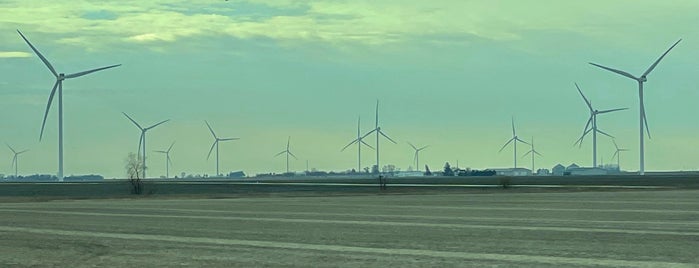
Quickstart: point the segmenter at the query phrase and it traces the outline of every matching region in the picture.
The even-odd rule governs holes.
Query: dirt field
[[[89,267],[96,266],[135,267],[211,266],[216,267],[453,267],[458,266],[593,267],[699,267],[699,191],[666,190],[661,191],[551,192],[531,193],[501,192],[434,194],[379,194],[347,196],[283,197],[249,197],[222,199],[160,198],[73,200],[0,204],[0,267],[38,266]]]

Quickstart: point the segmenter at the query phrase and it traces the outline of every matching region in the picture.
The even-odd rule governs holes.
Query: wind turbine
[[[639,141],[640,143],[640,155],[639,175],[644,175],[645,170],[644,163],[644,125],[649,138],[649,140],[651,136],[647,124],[643,99],[643,83],[647,81],[647,76],[657,65],[682,39],[679,39],[648,68],[640,77],[636,77],[627,72],[607,67],[597,64],[590,62],[588,63],[590,64],[606,70],[610,71],[637,81],[638,85],[639,103],[639,121],[640,127],[639,131],[640,137]]]
[[[620,166],[620,152],[627,151],[629,150],[624,148],[619,148],[617,144],[614,139],[612,140],[616,150],[615,151],[614,155],[612,156],[612,160],[616,155],[617,159],[617,166],[619,170],[620,171],[621,171]]]
[[[18,151],[20,152],[15,151],[9,144],[6,144],[8,148],[12,151],[14,155],[13,157],[12,164],[10,165],[14,165],[15,171],[15,178],[19,177],[18,176],[18,155],[19,155],[28,151],[29,150]]]
[[[416,170],[419,171],[420,171],[419,167],[419,152],[429,147],[429,145],[418,148],[411,143],[409,141],[408,143],[414,150],[415,151],[414,156],[414,160],[416,164]]]
[[[383,136],[387,139],[395,144],[397,144],[396,142],[389,137],[382,131],[380,126],[379,125],[379,117],[378,108],[379,102],[377,99],[376,106],[376,115],[375,128],[361,137],[363,138],[375,132],[376,134],[376,163],[377,169],[380,174],[379,155],[379,135]]]
[[[575,145],[582,146],[582,142],[584,138],[588,133],[592,132],[593,138],[593,167],[597,167],[597,133],[613,138],[612,136],[598,129],[597,124],[597,115],[602,114],[623,110],[627,110],[629,108],[620,108],[600,111],[593,108],[590,101],[588,100],[582,92],[577,83],[575,83],[576,88],[584,100],[590,111],[590,116],[585,126],[582,136],[576,141]],[[589,128],[591,124],[592,128]]]
[[[127,118],[141,130],[141,135],[139,141],[139,145],[138,150],[143,152],[142,153],[142,157],[143,165],[142,170],[143,178],[146,178],[146,133],[147,131],[156,127],[170,120],[164,120],[158,123],[151,126],[145,128],[141,127],[138,123],[127,114],[123,112],[122,112]]]
[[[166,151],[159,150],[154,152],[162,153],[166,155],[166,178],[169,178],[169,166],[172,162],[170,157],[169,154],[171,150],[175,143],[174,141]]]
[[[514,151],[514,168],[517,168],[517,142],[520,142],[526,144],[530,144],[518,138],[516,134],[514,123],[514,119],[512,117],[512,135],[513,135],[511,139],[507,141],[499,151],[500,152],[509,144],[513,141]]]
[[[355,143],[357,143],[358,147],[358,167],[357,172],[361,172],[361,150],[362,144],[372,149],[374,149],[374,148],[363,140],[364,137],[361,136],[360,127],[360,118],[358,118],[357,133],[357,138],[351,142],[341,149],[341,151],[343,151],[350,146]]]
[[[290,137],[289,135],[287,143],[286,150],[282,151],[275,155],[274,157],[276,157],[282,154],[286,154],[286,173],[289,173],[289,155],[290,155],[296,159],[298,159],[294,154],[290,152]]]
[[[522,157],[526,157],[527,155],[531,154],[532,160],[532,174],[536,173],[535,172],[535,165],[534,163],[535,155],[542,156],[539,152],[535,150],[533,137],[532,136],[531,143],[531,150],[525,153]]]
[[[80,72],[70,74],[58,73],[50,63],[30,42],[18,29],[17,31],[19,34],[35,53],[42,61],[55,77],[56,81],[50,93],[43,120],[40,135],[40,141],[41,141],[47,117],[52,101],[57,89],[58,89],[58,136],[59,149],[58,152],[58,174],[57,174],[59,181],[63,181],[63,117],[62,84],[64,80],[83,76],[95,72],[120,66],[121,64],[112,65]]]
[[[211,148],[207,156],[207,160],[208,160],[215,146],[216,150],[216,176],[219,176],[219,142],[224,141],[228,141],[237,140],[240,138],[219,138],[214,132],[207,121],[205,119],[205,122],[208,128],[213,136],[215,140],[213,143]]]

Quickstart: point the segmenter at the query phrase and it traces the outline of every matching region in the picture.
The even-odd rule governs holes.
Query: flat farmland
[[[699,267],[699,190],[673,190],[554,192],[524,192],[493,190],[474,193],[463,192],[406,194],[374,194],[323,196],[242,196],[235,198],[159,198],[64,200],[41,202],[7,202],[0,204],[0,266],[53,266],[76,267],[111,266],[152,267],[195,266],[226,267],[450,267],[476,266],[497,267]]]

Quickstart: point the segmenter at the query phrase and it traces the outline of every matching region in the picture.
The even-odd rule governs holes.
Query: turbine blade
[[[51,90],[49,98],[47,104],[44,117],[42,123],[42,125],[40,133],[40,140],[39,138],[40,142],[43,136],[43,132],[45,127],[45,125],[49,110],[50,110],[51,104],[57,88],[60,82],[60,81],[57,80],[52,90]]]
[[[215,140],[212,144],[212,145],[207,155],[207,160],[209,159],[212,152],[215,146],[218,142],[218,140]]]
[[[144,129],[133,119],[127,114],[124,112],[121,113],[123,114],[133,123],[141,130],[143,131]]]
[[[372,130],[367,133],[360,138],[360,140],[363,140],[364,138],[378,130],[377,128],[376,128]]]
[[[171,166],[173,164],[170,157],[169,156],[168,154],[167,159],[167,160],[170,164]]]
[[[173,141],[173,142],[169,147],[167,151],[169,153],[173,147],[175,143],[175,141]]]
[[[512,130],[513,136],[516,136],[515,128],[514,123],[514,119],[512,116],[511,120],[512,126]]]
[[[378,128],[379,115],[378,110],[379,105],[379,101],[377,98],[376,107],[375,115],[376,117],[375,124],[375,128]]]
[[[397,144],[397,142],[396,142],[388,136],[381,131],[379,129],[379,133],[390,141],[394,143],[395,144]]]
[[[616,142],[615,143],[615,139],[612,139],[614,145],[617,150],[619,150],[619,148]]]
[[[276,157],[287,152],[288,151],[283,151],[281,152],[280,152],[273,157]]]
[[[69,79],[71,78],[75,78],[89,74],[95,72],[99,71],[116,67],[121,66],[121,64],[118,64],[114,65],[103,67],[76,73],[70,74],[65,76],[65,78]]]
[[[39,52],[23,34],[18,30],[17,31],[24,40],[37,55],[48,68],[54,76],[58,78],[58,74],[48,60]]]
[[[154,152],[167,154],[167,152],[166,151],[156,150]]]
[[[592,117],[591,115],[587,122],[584,129],[584,133],[588,131],[590,125],[593,119],[593,115]]]
[[[429,145],[425,145],[427,146],[424,146],[416,150],[420,151],[429,147]]]
[[[29,151],[28,149],[26,150],[24,150],[17,153],[18,155]]]
[[[602,114],[612,112],[624,110],[626,110],[629,108],[616,108],[618,109],[614,109],[599,111],[598,114]]]
[[[616,150],[612,157],[612,159],[618,155],[619,151],[618,149],[617,152]]]
[[[535,151],[533,151],[536,155],[544,157],[540,154],[540,153],[534,150]]]
[[[522,159],[523,158],[527,156],[531,153],[533,152],[531,150],[522,155]]]
[[[645,71],[642,76],[643,77],[647,76],[657,65],[670,51],[671,50],[681,41],[683,40],[681,39],[680,39],[676,42],[664,53]]]
[[[212,134],[215,139],[217,139],[217,136],[216,135],[210,126],[208,122],[208,121],[205,120],[205,122],[208,128]]]
[[[412,143],[408,142],[407,142],[414,150],[418,150],[416,146],[415,147]]]
[[[508,142],[504,144],[500,150],[497,152],[500,152],[508,145],[514,140],[514,137],[509,140],[508,141]]]
[[[649,130],[649,126],[648,125],[645,111],[645,107],[641,107],[642,111],[643,119],[646,130],[647,135],[648,133],[648,138],[651,139],[651,135]]]
[[[575,83],[575,85],[580,94],[583,98],[587,105],[590,111],[593,112],[594,110],[590,102],[585,96],[579,87],[577,83]]]
[[[598,132],[602,134],[611,138],[614,138],[612,135],[608,134],[605,132],[601,130],[597,129],[597,133]]]
[[[141,153],[142,141],[143,143],[144,137],[144,133],[142,130],[142,132],[139,139],[139,144],[138,148],[137,155],[140,155]]]
[[[375,150],[375,148],[367,143],[363,140],[360,140],[361,143],[370,148],[374,150]]]
[[[289,151],[287,151],[287,153],[296,159],[298,159],[294,154]]]
[[[619,149],[619,151],[629,151],[629,149]]]
[[[217,140],[221,141],[226,141],[239,140],[239,138],[224,138],[220,139]]]
[[[356,139],[354,140],[345,146],[341,149],[341,153],[343,151],[350,146],[360,140],[358,139]],[[361,142],[363,142],[362,140]]]
[[[606,70],[622,75],[635,80],[639,80],[636,77],[626,72],[607,67],[597,64],[590,62],[588,63],[590,64]]]
[[[7,147],[15,154],[17,153],[10,145],[6,143]]]
[[[531,144],[518,138],[519,137],[514,138],[517,139],[515,140],[525,144],[530,145],[531,145]]]
[[[290,143],[290,135],[288,138],[286,149],[287,147],[287,151],[289,151]]]
[[[591,129],[587,129],[582,135],[574,144],[574,146],[577,145],[579,145],[581,148],[582,142],[583,141],[585,136],[591,131],[593,130]]]
[[[13,157],[12,164],[11,162],[11,167],[14,166],[17,160],[17,157],[16,153]]]
[[[145,130],[149,130],[154,128],[157,127],[157,126],[169,121],[171,120],[169,119],[165,120],[164,120],[158,123],[146,128]]]

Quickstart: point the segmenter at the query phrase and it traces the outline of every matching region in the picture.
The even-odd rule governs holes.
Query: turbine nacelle
[[[647,77],[644,75],[639,78],[637,79],[641,82],[645,82],[647,81]]]

